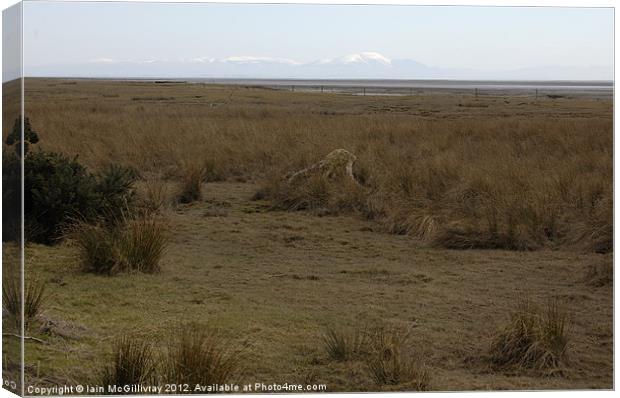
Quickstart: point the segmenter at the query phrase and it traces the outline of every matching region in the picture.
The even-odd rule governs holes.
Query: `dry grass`
[[[264,201],[249,201],[258,184],[223,182],[209,184],[207,200],[167,213],[172,239],[162,263],[163,272],[155,276],[141,273],[112,278],[76,271],[79,254],[76,247],[33,245],[26,248],[28,274],[49,282],[54,296],[44,311],[53,319],[75,323],[79,338],[30,333],[50,344],[27,344],[27,365],[36,367],[40,359],[40,374],[58,381],[69,375],[77,381],[88,379],[93,358],[104,358],[110,353],[107,344],[100,344],[128,328],[109,327],[121,321],[166,349],[166,339],[180,318],[195,320],[206,325],[218,325],[247,356],[239,383],[303,381],[305,376],[314,374],[316,383],[325,383],[330,391],[411,390],[404,385],[376,385],[363,356],[342,362],[327,359],[320,334],[326,325],[349,326],[393,324],[413,327],[412,359],[420,357],[431,372],[431,389],[442,390],[537,389],[613,388],[613,291],[611,285],[595,288],[581,281],[588,266],[601,260],[611,262],[613,256],[557,250],[526,252],[468,250],[455,251],[428,249],[412,237],[372,232],[375,224],[354,216],[315,217],[305,212],[272,212]],[[571,304],[570,377],[548,377],[535,371],[507,370],[486,371],[489,362],[464,362],[464,357],[479,356],[494,321],[508,320],[508,307],[496,303],[509,303],[525,289],[532,292],[550,292]],[[227,217],[203,217],[212,205],[226,207]],[[4,263],[10,263],[17,246],[4,244]],[[17,339],[5,338],[7,348]],[[57,352],[72,352],[68,357]]]
[[[612,131],[611,108],[609,101],[563,100],[513,103],[490,96],[477,100],[486,107],[463,110],[459,96],[376,97],[371,99],[349,96],[283,92],[268,90],[178,84],[168,87],[150,83],[81,82],[63,88],[63,98],[80,97],[80,101],[55,101],[56,94],[46,87],[46,79],[26,81],[29,116],[45,147],[72,155],[80,154],[80,159],[95,170],[112,160],[144,172],[155,172],[182,182],[180,201],[193,201],[200,197],[199,180],[250,179],[265,181],[265,192],[278,208],[326,210],[331,213],[354,211],[382,223],[388,231],[416,236],[433,245],[455,249],[488,248],[527,250],[548,247],[572,247],[587,251],[608,252],[612,250]],[[334,187],[318,178],[290,187],[283,183],[282,176],[316,162],[337,147],[347,149],[358,157],[354,169],[363,186]],[[175,98],[149,102],[140,98]],[[187,167],[188,158],[196,167]]]
[[[84,222],[78,222],[72,225],[67,237],[78,247],[81,265],[83,271],[111,275],[121,272],[132,272],[155,273],[160,271],[160,261],[168,244],[167,229],[165,223],[155,215],[139,213],[131,217],[124,216],[122,220],[114,224],[100,222],[96,224],[91,224]]]
[[[202,197],[202,183],[204,179],[205,172],[203,168],[192,165],[185,168],[181,181],[181,185],[179,193],[177,197],[178,202],[183,204],[190,203],[200,200]]]
[[[232,382],[234,377],[238,375],[241,368],[242,357],[238,351],[233,350],[229,342],[219,337],[199,324],[190,323],[181,325],[176,332],[170,339],[166,352],[162,360],[163,382],[168,383],[186,383],[192,386],[199,384],[205,386],[228,383]]]
[[[98,384],[104,386],[121,386],[139,384],[147,384],[153,382],[156,377],[156,371],[153,346],[149,342],[130,336],[122,336],[114,342],[112,360],[102,371]]]
[[[430,373],[415,355],[413,348],[414,343],[410,331],[391,326],[378,329],[371,335],[370,346],[371,350],[365,361],[370,375],[378,386],[391,386],[406,385],[406,389],[417,391],[427,391],[430,386]]]
[[[604,259],[596,261],[592,264],[588,266],[584,279],[587,284],[594,287],[600,287],[609,286],[613,285],[614,267],[613,262],[611,258],[606,256]]]
[[[530,300],[524,299],[518,302],[508,324],[501,329],[493,340],[490,350],[490,359],[493,364],[500,367],[513,367],[519,369],[531,369],[543,372],[548,375],[562,374],[565,370],[569,337],[569,322],[566,312],[556,300],[551,300],[543,310]]]
[[[158,176],[148,176],[137,182],[137,188],[136,186],[138,201],[137,206],[143,211],[147,213],[161,214],[171,209],[173,202],[172,194],[170,191],[168,184],[162,183],[162,178]]]
[[[368,341],[366,331],[361,329],[348,330],[339,328],[329,327],[323,332],[322,339],[324,349],[330,359],[337,361],[345,361],[360,356],[367,348]]]

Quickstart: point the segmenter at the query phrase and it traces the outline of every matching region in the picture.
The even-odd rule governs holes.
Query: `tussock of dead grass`
[[[364,188],[351,181],[344,179],[332,180],[321,175],[317,174],[290,184],[285,181],[278,181],[265,192],[255,195],[256,199],[266,196],[272,200],[275,208],[292,211],[305,210],[331,214],[339,214],[345,212],[356,212],[362,209],[365,199]]]
[[[413,352],[413,341],[410,331],[392,327],[386,327],[375,331],[370,338],[370,353],[366,358],[366,364],[370,375],[377,385],[386,386],[406,385],[408,389],[419,391],[425,391],[429,389],[430,383],[430,373]]]
[[[194,202],[200,200],[202,197],[202,183],[204,179],[205,171],[202,167],[193,165],[185,168],[184,174],[181,179],[181,185],[178,197],[178,202],[185,204]]]
[[[149,213],[162,213],[171,208],[172,202],[172,195],[165,180],[160,177],[147,177],[138,182],[137,186],[138,200],[137,206],[143,211]]]
[[[549,375],[561,375],[565,370],[569,337],[569,321],[565,311],[556,300],[551,300],[543,310],[530,300],[522,299],[518,303],[508,322],[497,334],[493,340],[490,349],[490,360],[493,365],[504,368],[529,369],[539,371]]]

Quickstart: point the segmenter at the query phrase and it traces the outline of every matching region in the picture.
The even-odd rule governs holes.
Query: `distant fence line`
[[[458,87],[451,88],[447,87],[396,87],[324,85],[261,85],[257,86],[251,85],[248,87],[257,87],[294,92],[327,93],[346,94],[364,96],[382,95],[389,96],[412,96],[428,94],[446,94],[469,95],[476,97],[483,96],[518,96],[540,98],[549,98],[553,99],[578,95],[586,95],[598,97],[611,97],[614,92],[603,90],[572,90],[554,89],[553,87],[543,88],[499,88],[491,87],[487,88],[475,87],[460,88]]]

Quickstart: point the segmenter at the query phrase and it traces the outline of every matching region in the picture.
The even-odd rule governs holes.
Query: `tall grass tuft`
[[[515,310],[511,315],[509,323],[499,330],[492,342],[490,349],[490,359],[493,365],[501,367],[514,367],[520,369],[531,369],[544,372],[550,375],[563,373],[569,339],[569,324],[566,312],[556,300],[551,300],[543,310],[529,299],[522,299],[517,304]]]
[[[155,273],[160,271],[160,261],[164,254],[168,241],[165,229],[163,222],[154,216],[150,215],[142,215],[126,221],[124,228],[118,235],[116,244],[119,258],[119,263],[122,269],[136,270],[145,273]]]
[[[47,296],[46,291],[46,283],[38,279],[31,277],[27,277],[25,282],[24,303],[24,318],[26,326],[28,325],[30,321],[36,318],[36,316],[40,314],[45,302]]]
[[[155,273],[160,271],[160,262],[168,244],[168,240],[165,223],[154,215],[143,213],[131,217],[123,216],[122,221],[109,224],[103,223],[91,224],[84,222],[78,222],[72,226],[69,235],[78,248],[82,269],[86,272],[111,275],[121,272],[132,272]]]
[[[113,355],[111,363],[105,366],[100,376],[100,384],[104,386],[113,385],[120,386],[138,384],[146,384],[154,381],[156,374],[156,370],[153,347],[149,342],[128,336],[123,336],[115,341],[113,347]]]
[[[205,174],[204,168],[195,166],[188,166],[182,175],[180,191],[178,195],[178,202],[185,204],[194,202],[200,200],[202,197],[202,184]]]
[[[22,310],[21,282],[20,278],[7,272],[3,277],[2,284],[2,304],[4,313],[10,318],[14,320],[18,328],[21,322]],[[45,304],[46,296],[46,283],[34,278],[27,278],[25,285],[24,297],[23,316],[25,326],[27,327],[29,323],[39,315]]]
[[[429,389],[430,383],[430,374],[424,365],[417,360],[411,350],[412,342],[410,331],[405,331],[392,327],[388,327],[379,329],[372,334],[370,346],[371,348],[371,354],[366,357],[366,365],[370,375],[377,385],[386,386],[406,385],[410,389],[418,391],[425,391]]]
[[[324,348],[330,359],[337,361],[345,361],[360,355],[367,345],[367,336],[365,330],[361,330],[357,329],[349,331],[342,329],[337,329],[329,326],[323,333],[322,338]]]
[[[115,244],[115,239],[117,226],[107,226],[102,223],[92,224],[82,221],[74,224],[70,229],[69,236],[72,241],[78,248],[80,264],[83,271],[99,274],[112,274],[112,270],[118,270],[117,264],[118,260]]]
[[[21,318],[21,283],[20,279],[11,273],[3,273],[2,284],[2,306],[4,314],[2,315],[15,319],[18,324]]]
[[[172,200],[171,196],[168,191],[165,181],[159,175],[159,178],[150,177],[142,180],[138,186],[138,198],[139,196],[138,204],[140,208],[147,212],[154,213],[160,213],[170,207]]]
[[[198,324],[191,323],[181,325],[178,331],[170,341],[162,362],[162,367],[164,382],[196,384],[206,385],[227,383],[240,372],[241,360],[240,353],[232,349],[230,343],[211,332],[206,330]]]

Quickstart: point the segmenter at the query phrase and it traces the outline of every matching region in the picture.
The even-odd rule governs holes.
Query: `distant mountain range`
[[[299,62],[293,59],[256,56],[233,56],[219,59],[203,57],[186,60],[118,60],[103,58],[79,64],[63,65],[25,66],[25,76],[68,77],[92,77],[193,78],[255,78],[336,79],[442,79],[481,80],[613,80],[613,66],[574,67],[558,66],[537,67],[505,70],[486,70],[445,68],[429,66],[410,59],[390,59],[376,52],[363,52],[330,59],[325,59],[309,62]]]

